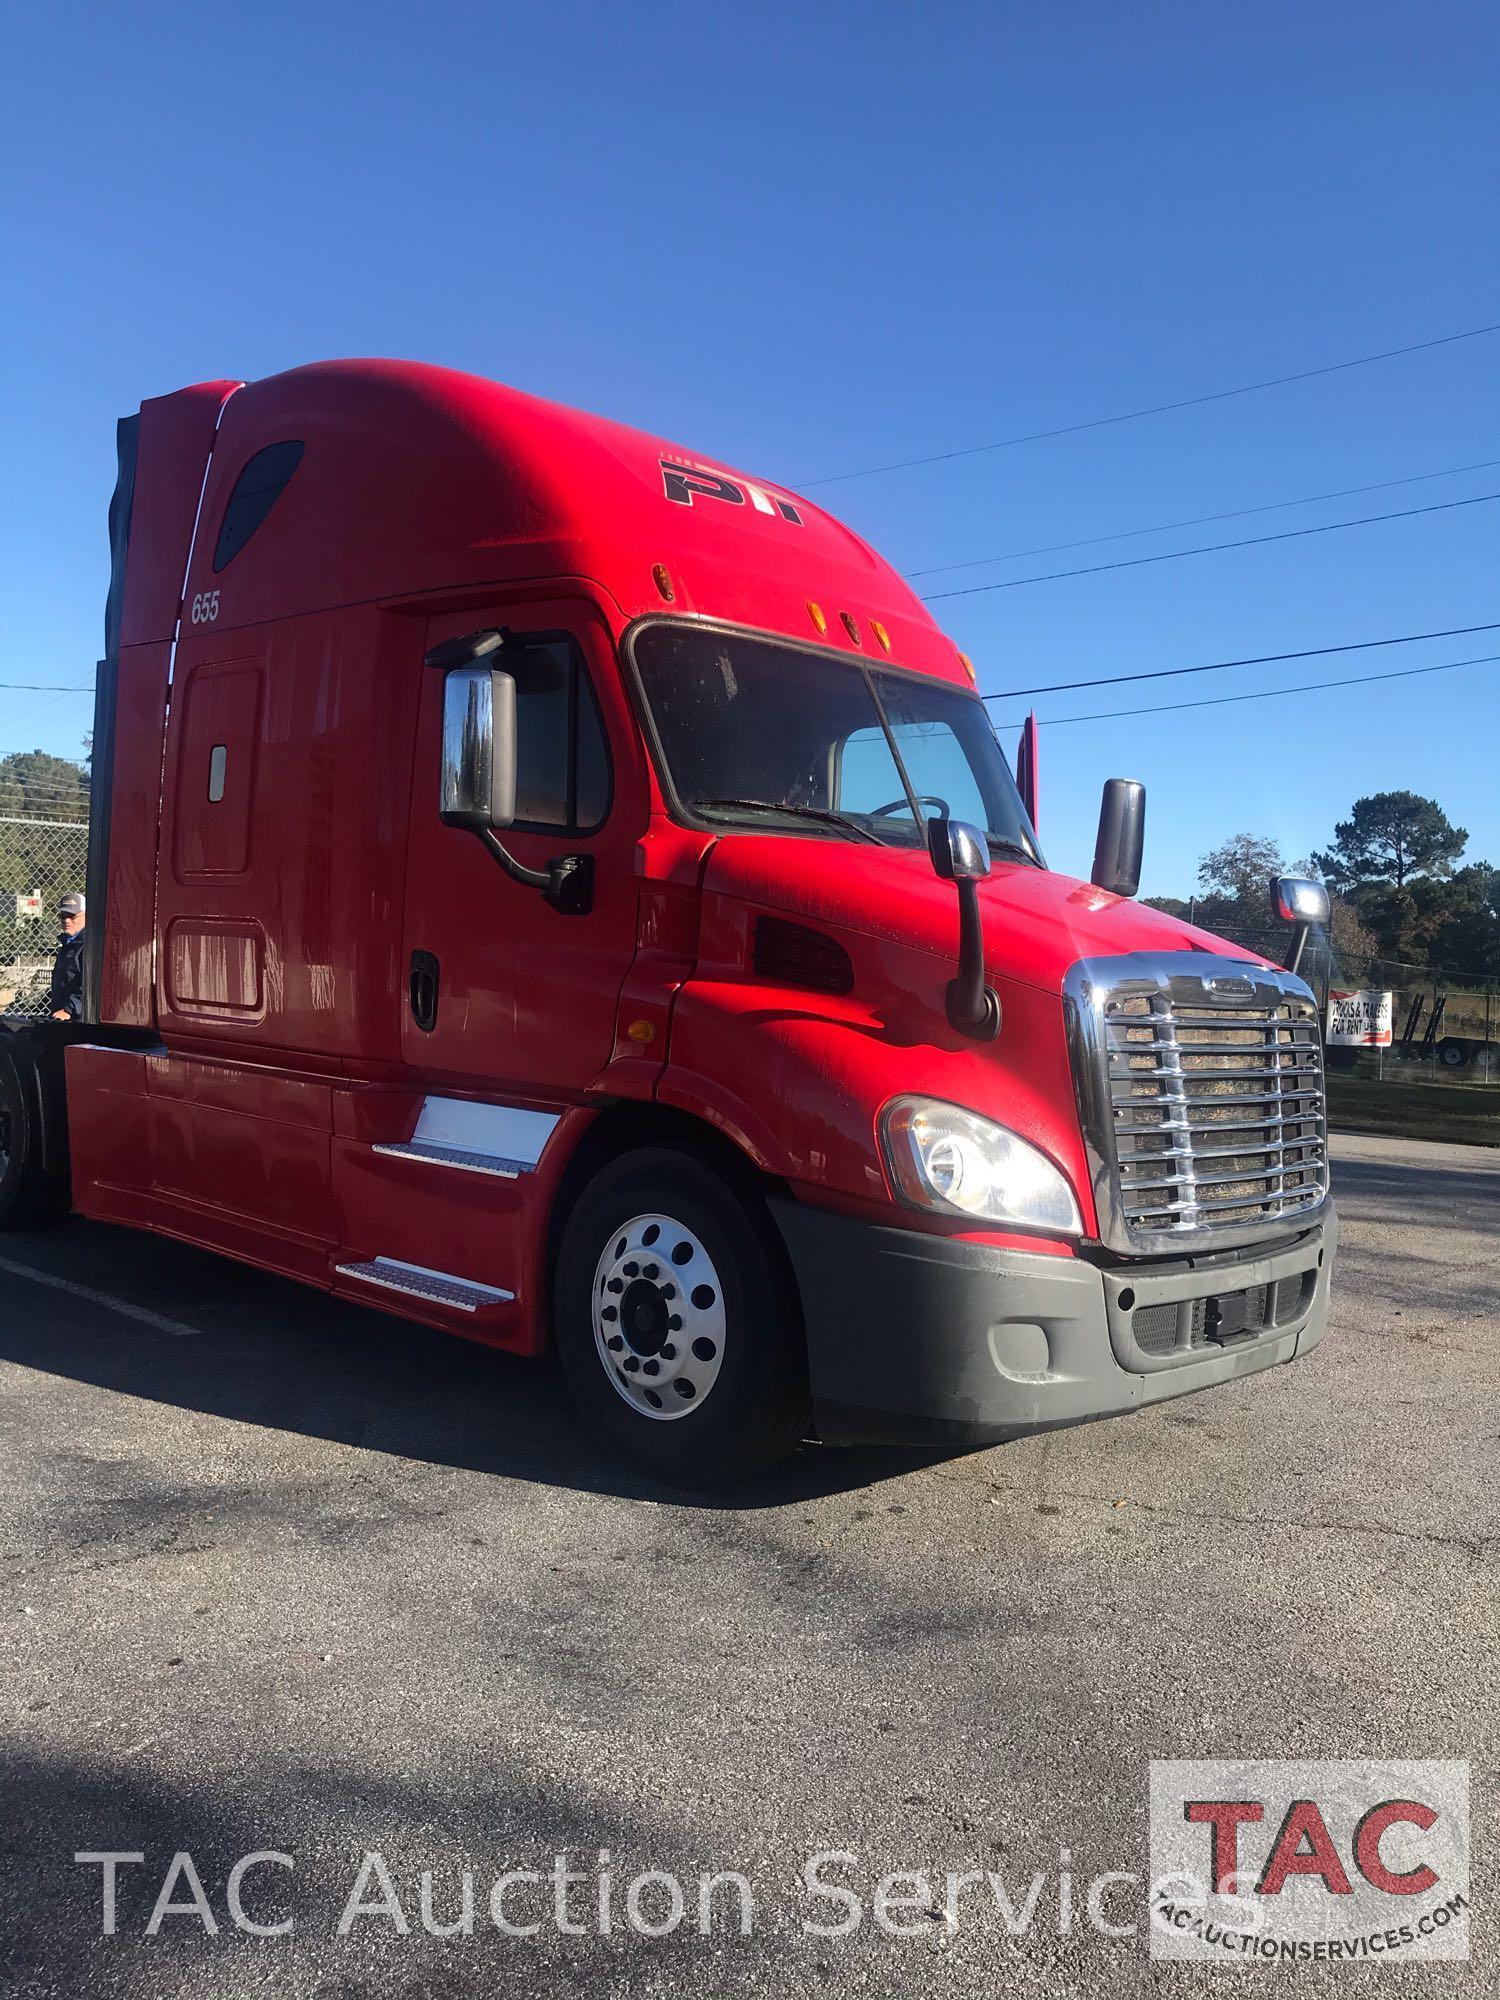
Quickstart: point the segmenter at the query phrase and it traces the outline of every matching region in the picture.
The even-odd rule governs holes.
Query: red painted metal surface
[[[665,1106],[719,1132],[804,1198],[877,1220],[1008,1242],[893,1205],[875,1137],[879,1108],[897,1092],[925,1091],[994,1117],[1045,1150],[1090,1201],[1061,1021],[1062,974],[1079,956],[1218,945],[1203,932],[1066,878],[1001,864],[981,887],[987,962],[1006,1017],[999,1042],[977,1047],[948,1028],[943,998],[957,952],[957,899],[921,854],[773,834],[715,836],[669,818],[618,657],[620,636],[638,615],[704,615],[858,655],[889,634],[891,662],[969,689],[958,655],[905,584],[867,545],[813,503],[652,438],[468,376],[396,362],[325,363],[241,387],[210,383],[146,406],[126,575],[105,943],[104,1020],[160,1033],[152,1049],[69,1048],[76,1200],[84,1212],[180,1235],[378,1306],[529,1352],[546,1342],[546,1250],[562,1175],[600,1111],[621,1100]],[[597,884],[590,914],[564,918],[504,875],[479,841],[436,815],[442,676],[422,663],[432,643],[490,625],[575,636],[593,687],[613,767],[610,812],[597,832],[508,834],[515,855],[535,868],[562,851],[592,854]],[[535,1170],[502,1180],[375,1149],[411,1140],[430,1095],[558,1115]],[[773,985],[753,973],[752,928],[760,912],[803,920],[838,937],[855,969],[847,997]],[[375,1291],[337,1268],[383,1255],[515,1294],[473,1313]],[[226,507],[247,463],[270,445],[302,444],[296,470],[240,552],[214,569]],[[407,1001],[414,952],[440,961],[438,1024],[424,1031]]]
[[[691,475],[702,488],[721,476],[738,481],[738,504],[695,491],[686,501],[669,499],[663,466],[703,467],[705,461],[666,441],[454,371],[391,360],[319,363],[247,385],[230,398],[220,424],[186,596],[220,590],[216,632],[353,605],[532,579],[572,576],[595,579],[627,618],[665,608],[653,566],[669,571],[675,611],[695,611],[813,640],[808,598],[823,605],[832,648],[860,653],[837,614],[847,608],[862,630],[874,615],[889,629],[895,660],[968,686],[954,649],[904,582],[861,539],[809,500],[721,467]],[[224,507],[247,460],[271,443],[295,440],[305,444],[304,459],[259,531],[222,573],[211,567]],[[795,508],[796,524],[776,509],[782,498]]]
[[[238,385],[228,380],[196,385],[142,404],[121,631],[122,648],[173,639],[199,501],[221,410]]]

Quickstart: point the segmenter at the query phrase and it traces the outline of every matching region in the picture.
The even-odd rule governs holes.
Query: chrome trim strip
[[[1065,1025],[1101,1243],[1124,1254],[1164,1256],[1247,1244],[1310,1227],[1326,1214],[1329,1198],[1321,1045],[1312,990],[1296,974],[1215,955],[1187,951],[1078,961],[1067,971],[1063,993]],[[1213,1044],[1177,1043],[1177,1027],[1199,1034],[1238,1019],[1265,1039],[1265,1052],[1246,1042],[1244,1070],[1185,1069],[1182,1053],[1216,1054]],[[1252,1199],[1225,1199],[1215,1192],[1228,1178],[1202,1165],[1235,1156],[1265,1161],[1266,1172],[1246,1171],[1235,1179],[1264,1181],[1275,1211],[1248,1221],[1222,1222],[1222,1212],[1256,1205]],[[1165,1203],[1157,1186],[1121,1175],[1120,1132],[1170,1141],[1162,1151],[1135,1150],[1132,1164],[1158,1160],[1175,1171]],[[1127,1017],[1128,1026],[1151,1028],[1151,1039],[1116,1047],[1106,1018],[1106,1003],[1133,998],[1149,1001],[1151,1014]],[[1154,1097],[1132,1097],[1130,1054],[1152,1057],[1158,1089]],[[1216,1148],[1224,1133],[1264,1134],[1266,1142],[1227,1152]],[[1275,1010],[1290,999],[1313,1009],[1306,1021],[1278,1022]],[[1243,1092],[1201,1093],[1196,1085],[1217,1082],[1248,1085]],[[1278,1136],[1288,1123],[1314,1127],[1305,1138],[1286,1141]],[[1241,1109],[1246,1115],[1226,1123],[1202,1114],[1209,1110]],[[1147,1225],[1146,1214],[1162,1215],[1170,1207],[1174,1220]],[[1289,1176],[1307,1175],[1305,1186],[1286,1186]],[[1156,1200],[1141,1204],[1135,1190]]]

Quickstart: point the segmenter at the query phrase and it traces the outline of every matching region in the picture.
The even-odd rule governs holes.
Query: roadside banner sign
[[[1329,1046],[1386,1048],[1392,1044],[1393,996],[1391,991],[1330,989],[1328,996],[1326,1039]]]

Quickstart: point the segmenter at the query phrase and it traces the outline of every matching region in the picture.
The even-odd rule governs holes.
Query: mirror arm
[[[984,979],[983,940],[977,885],[972,878],[955,881],[959,903],[960,929],[958,976],[947,986],[946,1003],[947,1019],[955,1030],[973,1039],[984,1041],[996,1039],[1001,1029],[1001,1009],[998,997]]]
[[[1295,975],[1299,973],[1302,957],[1310,932],[1310,926],[1306,923],[1298,923],[1293,933],[1286,957],[1284,969]]]
[[[586,854],[566,855],[549,860],[541,870],[528,867],[509,853],[492,829],[481,827],[476,830],[482,842],[510,878],[521,885],[541,891],[546,901],[561,915],[582,915],[591,911],[593,896],[594,857]]]

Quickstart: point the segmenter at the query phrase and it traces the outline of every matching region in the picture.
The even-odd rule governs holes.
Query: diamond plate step
[[[377,1143],[372,1146],[372,1152],[503,1178],[515,1178],[534,1171],[530,1163],[438,1143],[413,1139],[407,1142]]]
[[[372,1260],[337,1265],[335,1269],[338,1274],[431,1302],[470,1312],[514,1299],[512,1292],[391,1258],[378,1257]]]

